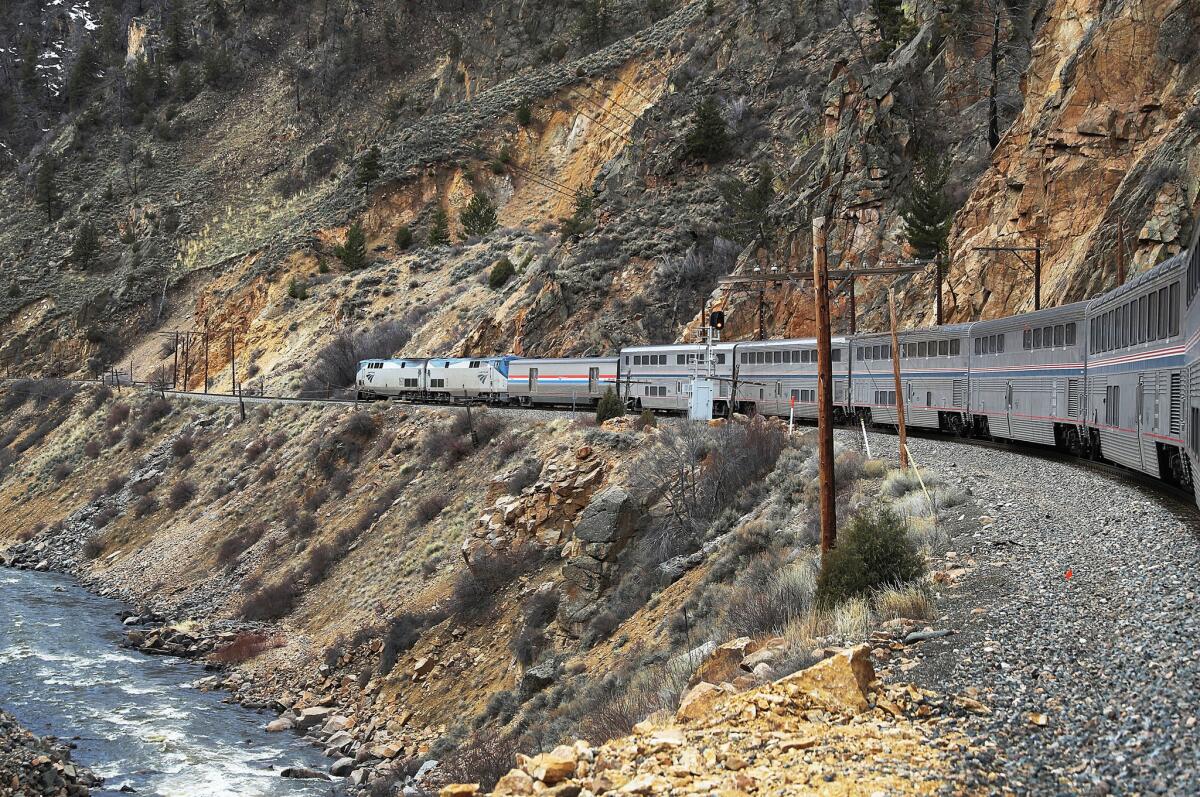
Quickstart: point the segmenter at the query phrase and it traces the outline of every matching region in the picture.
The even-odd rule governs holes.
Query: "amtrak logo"
[[[486,384],[487,378],[486,372],[480,371],[477,375],[478,382],[482,385]]]
[[[374,375],[372,372],[368,372],[370,373],[366,374],[365,378],[367,382],[373,382]]]

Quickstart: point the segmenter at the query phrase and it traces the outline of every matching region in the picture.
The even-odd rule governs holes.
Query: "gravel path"
[[[993,741],[996,753],[964,760],[963,780],[979,784],[993,768],[1005,786],[1020,794],[1200,794],[1200,618],[1195,609],[1200,583],[1200,516],[1195,510],[1156,492],[1083,466],[941,440],[913,439],[909,446],[919,464],[974,495],[982,516],[971,523],[971,510],[950,543],[955,553],[935,563],[939,570],[973,563],[976,569],[940,595],[938,626],[958,631],[955,635],[909,647],[903,655],[917,657],[906,678],[943,693],[974,696],[992,709],[991,715],[970,717],[966,730],[981,743]],[[877,456],[895,457],[896,437],[872,433],[871,446]]]

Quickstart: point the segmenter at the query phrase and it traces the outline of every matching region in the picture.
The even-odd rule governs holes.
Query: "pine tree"
[[[35,185],[35,200],[46,209],[48,221],[53,221],[57,212],[59,202],[55,182],[57,171],[57,165],[52,158],[47,157],[43,162],[36,176]]]
[[[356,170],[355,182],[358,187],[367,187],[377,179],[380,173],[380,151],[378,147],[373,145],[363,156],[358,163]]]
[[[753,180],[749,183],[736,179],[730,180],[720,185],[720,190],[730,211],[726,228],[727,234],[732,240],[742,243],[756,242],[763,246],[770,246],[774,231],[769,215],[769,208],[774,199],[773,174],[769,164],[763,163],[758,166]]]
[[[902,203],[901,212],[905,227],[906,237],[918,256],[925,258],[946,254],[948,235],[953,216],[953,208],[945,193],[947,170],[944,163],[932,157],[925,157],[919,174],[914,174],[909,194]]]
[[[223,29],[227,27],[228,23],[228,14],[223,0],[207,0],[206,6],[214,27],[218,29]]]
[[[581,186],[576,192],[575,197],[573,214],[568,218],[563,220],[561,227],[561,232],[564,238],[572,238],[589,230],[593,223],[594,200],[591,193]]]
[[[96,79],[97,73],[100,67],[99,59],[95,50],[89,42],[85,42],[81,47],[71,68],[66,87],[67,101],[71,107],[81,107]]]
[[[176,63],[186,60],[189,55],[189,46],[186,32],[183,25],[181,13],[177,10],[173,10],[167,20],[165,31],[165,36],[167,41],[166,56],[171,62]]]
[[[404,251],[411,247],[413,240],[413,235],[410,228],[406,225],[402,225],[396,231],[394,238],[395,248],[400,251]]]
[[[905,26],[905,16],[901,0],[872,0],[872,12],[879,31],[884,57],[892,52],[902,38],[902,32]]]
[[[434,213],[427,241],[428,245],[433,246],[447,245],[450,243],[449,220],[447,212],[443,209],[439,207]]]
[[[145,59],[140,57],[136,62],[132,70],[126,77],[128,102],[136,121],[140,120],[149,109],[150,105],[154,98],[155,86],[155,79]]]
[[[38,87],[36,68],[38,56],[37,41],[31,36],[24,40],[18,73],[19,80],[26,93],[33,93]]]
[[[607,420],[625,415],[625,407],[610,385],[597,404],[596,415],[596,420],[597,424],[601,424]]]
[[[584,0],[577,25],[580,37],[585,44],[596,45],[602,44],[608,36],[609,28],[609,15],[605,0]]]
[[[694,115],[692,128],[687,135],[686,150],[688,155],[702,161],[709,162],[717,161],[730,152],[730,139],[728,130],[713,97],[709,95],[699,104]]]
[[[71,261],[82,269],[86,270],[90,263],[99,252],[100,244],[98,232],[89,219],[80,226],[73,244],[70,256]]]
[[[496,208],[487,197],[479,193],[475,193],[460,215],[460,220],[466,237],[484,236],[494,230],[497,225],[497,217]]]
[[[357,270],[367,266],[367,256],[366,237],[361,225],[356,222],[349,227],[343,245],[335,247],[334,253],[343,263],[348,270]]]

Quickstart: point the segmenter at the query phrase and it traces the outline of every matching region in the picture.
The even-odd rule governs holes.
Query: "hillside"
[[[902,212],[920,192],[938,188],[951,224],[945,301],[950,321],[997,315],[1032,306],[1030,279],[1011,255],[974,252],[975,246],[1042,241],[1045,303],[1082,299],[1178,251],[1190,229],[1197,194],[1195,10],[1190,2],[916,2],[902,19],[879,20],[865,2],[817,0],[785,5],[699,2],[582,3],[548,15],[535,3],[360,5],[349,0],[298,4],[163,2],[46,6],[23,0],[3,9],[7,64],[0,76],[1,257],[7,279],[0,301],[4,363],[21,373],[88,373],[115,366],[147,378],[160,364],[161,331],[208,330],[215,384],[226,378],[230,332],[241,368],[282,391],[333,332],[395,318],[412,332],[406,350],[421,353],[578,353],[685,336],[705,297],[729,305],[733,337],[757,331],[757,295],[717,289],[719,276],[772,266],[807,273],[813,216],[829,215],[831,263],[864,266],[912,257]],[[803,334],[811,328],[810,302],[803,286],[768,288],[764,323],[768,334]],[[463,237],[459,215],[475,192],[496,206],[497,231]],[[930,322],[930,274],[899,280],[910,322]],[[710,100],[729,146],[696,147],[695,112]],[[878,328],[879,279],[857,284],[860,329]],[[365,232],[364,268],[353,270],[334,253],[355,221]],[[447,209],[451,245],[427,245],[437,208]],[[514,265],[515,277],[490,288],[486,274],[503,257]],[[849,329],[844,285],[834,324]]]

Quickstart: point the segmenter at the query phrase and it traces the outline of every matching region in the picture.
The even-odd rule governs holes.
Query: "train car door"
[[[588,374],[588,390],[589,394],[597,394],[599,387],[599,367],[589,367]]]
[[[1136,421],[1135,426],[1137,437],[1138,464],[1140,469],[1144,470],[1145,462],[1143,447],[1144,415],[1147,408],[1146,395],[1146,386],[1144,375],[1139,374],[1135,403]],[[1121,426],[1118,418],[1116,426]]]
[[[538,375],[539,369],[531,366],[528,373],[528,391],[531,396],[537,393],[538,383]]]
[[[1012,438],[1012,421],[1013,399],[1013,387],[1011,382],[1007,382],[1005,392],[1005,437]]]
[[[1060,391],[1062,388],[1061,380],[1055,379],[1053,382],[1053,389],[1051,397],[1050,410],[1049,415],[1053,418],[1058,419],[1059,395]]]

